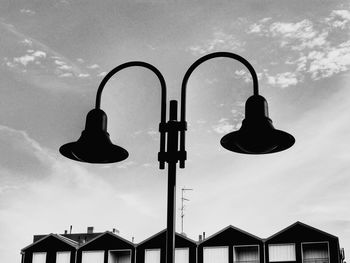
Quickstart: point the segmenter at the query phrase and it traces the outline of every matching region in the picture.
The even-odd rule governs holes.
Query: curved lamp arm
[[[158,69],[152,65],[148,63],[140,61],[130,61],[132,62],[127,62],[118,66],[113,69],[105,76],[101,82],[97,91],[95,108],[100,110],[101,102],[101,98],[102,92],[106,84],[111,77],[118,72],[126,68],[136,66],[143,67],[148,69],[154,72],[157,76],[160,82],[161,86],[161,117],[160,126],[166,123],[166,83],[164,77]],[[160,151],[161,153],[165,152],[165,132],[160,131]],[[164,162],[160,160],[160,169],[164,169]]]
[[[150,64],[145,62],[139,61],[130,61],[132,62],[127,62],[118,66],[113,69],[105,76],[101,82],[97,91],[96,98],[96,109],[100,108],[102,92],[106,84],[113,75],[122,70],[129,67],[138,66],[146,68],[154,72],[157,76],[161,84],[161,122],[165,122],[166,120],[166,85],[165,80],[161,73],[157,68]]]
[[[207,60],[219,57],[225,57],[234,59],[244,64],[251,74],[253,81],[253,89],[254,95],[259,95],[258,86],[258,80],[256,72],[252,66],[247,60],[240,56],[236,54],[228,52],[215,52],[204,56],[200,58],[192,64],[185,74],[182,82],[181,93],[181,112],[180,121],[184,123],[186,122],[186,89],[188,80],[193,71],[201,64]],[[180,132],[180,151],[185,151],[185,129]],[[184,168],[184,160],[180,160],[180,168]]]

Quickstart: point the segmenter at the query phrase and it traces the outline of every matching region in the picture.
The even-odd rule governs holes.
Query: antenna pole
[[[184,197],[185,190],[186,191],[191,191],[194,189],[188,188],[183,187],[181,190],[182,191],[181,196],[181,210],[180,208],[181,212],[181,232],[183,235],[184,231],[184,215],[185,217],[184,210],[185,208],[184,201],[190,201],[190,200]]]

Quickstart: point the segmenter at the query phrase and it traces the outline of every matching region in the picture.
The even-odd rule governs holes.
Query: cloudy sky
[[[270,115],[276,128],[290,132],[296,139],[296,145],[285,152],[262,156],[247,156],[228,152],[220,147],[219,141],[224,134],[238,127],[243,116],[245,100],[252,94],[252,82],[243,65],[231,59],[214,59],[203,64],[193,73],[188,84],[187,102],[189,127],[187,141],[188,160],[186,169],[178,170],[178,189],[184,186],[195,189],[187,194],[185,233],[195,240],[204,230],[209,236],[230,224],[265,238],[298,220],[340,237],[341,246],[350,252],[350,138],[350,89],[350,4],[346,1],[237,1],[133,0],[127,1],[59,0],[55,1],[33,0],[0,0],[0,243],[0,262],[18,263],[20,249],[31,243],[33,234],[62,233],[73,224],[73,232],[84,232],[87,226],[95,226],[96,232],[118,228],[123,237],[139,242],[166,227],[166,170],[158,170],[157,155],[159,144],[158,125],[160,118],[160,83],[152,72],[141,68],[126,69],[108,83],[102,97],[102,107],[109,116],[109,132],[114,142],[128,149],[130,156],[125,162],[109,165],[78,164],[59,155],[58,148],[63,144],[77,139],[84,126],[86,113],[93,108],[96,90],[105,73],[125,61],[140,60],[153,64],[162,72],[167,82],[169,99],[179,99],[182,77],[191,64],[202,55],[217,51],[230,51],[245,57],[255,68],[259,76],[260,92],[269,102]],[[180,231],[180,217],[177,213],[177,230]]]

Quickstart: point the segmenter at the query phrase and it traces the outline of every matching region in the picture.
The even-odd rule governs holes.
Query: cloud
[[[345,29],[350,20],[350,11],[348,10],[334,10],[330,13],[332,14],[327,18],[324,20],[328,23],[333,27],[336,28]]]
[[[107,75],[107,72],[104,71],[97,74],[99,75],[96,76],[101,77],[105,77],[103,76]]]
[[[235,74],[239,80],[240,79],[242,78],[245,82],[251,82],[252,80],[251,74],[249,73],[247,72],[249,71],[243,70],[237,70],[236,69]],[[260,74],[258,73],[257,75],[260,80],[261,74],[260,72]]]
[[[27,46],[32,46],[33,43],[30,39],[26,38],[22,40],[19,42]]]
[[[13,175],[17,175],[21,176],[22,173],[27,174],[29,178],[20,178],[24,180],[31,180],[35,178],[44,176],[45,173],[49,172],[50,167],[54,160],[50,156],[49,152],[45,149],[41,147],[39,143],[32,139],[26,132],[13,129],[12,128],[0,125],[0,140],[1,144],[0,153],[0,168],[3,172],[0,178],[3,180],[7,180],[11,178],[4,178],[4,175],[8,173]]]
[[[212,129],[217,133],[221,134],[225,134],[229,132],[232,132],[235,127],[232,123],[231,125],[226,118],[221,118],[216,125],[212,126]]]
[[[73,74],[69,72],[68,73],[64,73],[60,75],[58,76],[60,77],[64,77],[62,78],[69,77],[73,77]]]
[[[70,70],[74,67],[66,65],[62,65],[58,67],[58,69],[63,70]]]
[[[46,53],[42,51],[35,51],[32,55],[36,57],[42,58],[46,58]]]
[[[263,25],[262,24],[258,24],[254,23],[253,25],[249,26],[249,28],[247,32],[248,33],[260,33],[262,30]]]
[[[313,23],[309,20],[306,19],[299,22],[294,23],[276,22],[271,24],[270,27],[270,31],[272,34],[272,36],[281,36],[285,38],[305,39],[309,39],[315,37],[316,33],[313,28]]]
[[[37,61],[39,59],[45,59],[46,57],[46,52],[37,50],[38,51],[31,52],[31,49],[28,53],[30,54],[26,54],[20,57],[15,57],[13,58],[13,62],[21,64],[24,66],[26,66],[31,62]]]
[[[274,76],[271,76],[266,73],[267,80],[268,84],[275,86],[278,86],[282,88],[285,88],[292,85],[297,85],[299,81],[297,76],[296,73],[290,72],[285,72],[283,73],[279,73]]]
[[[36,58],[34,56],[26,54],[26,55],[19,57],[15,57],[13,60],[14,62],[22,64],[23,66],[27,66],[28,63],[31,62],[35,61]]]
[[[90,76],[90,74],[86,73],[82,73],[78,74],[78,77],[81,78],[86,78]]]
[[[203,55],[207,53],[213,52],[217,50],[242,51],[245,43],[240,41],[234,36],[232,34],[228,34],[226,33],[222,30],[216,30],[218,31],[214,32],[213,37],[209,40],[200,45],[197,45],[189,47],[188,49],[192,54],[197,55]]]
[[[327,39],[328,35],[328,31],[324,30],[323,31],[319,31],[315,29],[313,23],[307,19],[295,23],[275,22],[270,25],[269,30],[270,36],[275,38],[279,38],[281,48],[282,47],[289,47],[293,50],[297,50],[300,51],[309,48],[322,47],[328,45]]]
[[[58,87],[59,89],[67,88],[67,84],[65,82],[64,77],[77,77],[76,80],[90,76],[90,75],[86,73],[80,68],[81,66],[75,64],[71,61],[41,42],[34,39],[22,33],[13,25],[0,22],[0,29],[6,30],[16,42],[11,41],[9,45],[16,45],[17,50],[23,50],[24,54],[20,56],[6,57],[3,60],[3,65],[7,66],[8,69],[24,78],[34,86],[46,88]],[[29,45],[32,49],[26,49]],[[13,51],[13,46],[9,47]],[[24,76],[23,72],[27,72]]]
[[[101,67],[97,64],[93,64],[89,66],[86,68],[93,69],[97,69]]]
[[[305,75],[310,75],[311,79],[316,80],[329,77],[348,70],[350,66],[349,59],[350,46],[349,41],[342,43],[345,28],[350,20],[350,12],[347,10],[333,10],[328,17],[318,19],[317,21],[313,21],[306,19],[294,22],[286,22],[282,21],[276,22],[269,20],[255,22],[249,28],[248,33],[271,38],[279,43],[280,49],[288,52],[288,56],[286,60],[281,62],[276,62],[276,66],[279,64],[284,67],[288,66],[288,72],[278,72],[274,75],[268,74],[266,69],[264,74],[268,84],[278,86],[283,88],[295,85],[303,81]],[[339,31],[334,32],[334,29],[342,29]]]
[[[36,12],[32,10],[28,9],[20,9],[20,12],[24,14],[32,16],[33,14],[34,16]]]
[[[310,60],[310,64],[308,72],[310,72],[313,79],[318,79],[322,78],[329,77],[340,72],[347,71],[350,67],[350,40],[341,44],[336,47],[330,48],[324,52],[318,52],[314,51],[309,53],[308,58]]]
[[[54,62],[55,64],[60,66],[65,65],[67,64],[63,61],[59,60],[55,59],[57,60],[54,60]],[[51,58],[55,58],[57,57],[53,57]]]

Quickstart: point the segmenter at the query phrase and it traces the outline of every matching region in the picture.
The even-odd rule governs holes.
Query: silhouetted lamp
[[[86,119],[85,129],[82,133],[79,139],[75,142],[68,143],[60,147],[59,151],[64,156],[73,160],[90,163],[111,163],[123,161],[128,158],[129,154],[125,149],[112,143],[108,132],[107,131],[107,116],[105,112],[100,109],[102,92],[106,84],[111,77],[119,71],[129,67],[138,66],[150,69],[152,71],[156,74],[160,81],[161,85],[161,123],[165,123],[166,115],[166,88],[165,81],[161,73],[153,66],[147,63],[139,61],[135,61],[122,64],[110,71],[103,79],[98,89],[96,96],[96,107],[88,113]],[[163,132],[161,135],[161,141],[160,152],[165,152],[165,136]],[[161,168],[164,168],[164,162],[161,163]]]
[[[100,108],[102,90],[109,79],[120,70],[133,66],[140,66],[152,70],[157,76],[161,84],[161,119],[159,127],[160,135],[160,150],[158,154],[160,169],[164,169],[167,162],[168,166],[168,184],[167,217],[166,262],[174,263],[175,225],[175,208],[176,166],[179,161],[179,168],[184,168],[187,155],[185,148],[185,132],[187,128],[186,117],[186,90],[188,80],[194,69],[207,60],[218,57],[225,57],[237,60],[244,64],[251,73],[253,83],[254,95],[248,98],[245,107],[245,118],[240,129],[224,136],[221,140],[221,145],[230,151],[247,154],[264,154],[282,151],[292,146],[295,141],[292,135],[274,128],[268,114],[268,106],[265,98],[259,95],[257,74],[251,64],[240,56],[230,52],[216,52],[204,56],[193,63],[187,71],[182,82],[181,95],[181,111],[180,122],[177,118],[177,101],[170,101],[169,121],[166,121],[166,85],[162,74],[153,66],[145,62],[135,61],[125,63],[116,67],[105,76],[100,85],[96,97],[96,107],[88,113],[85,128],[77,142],[72,142],[61,146],[60,153],[66,157],[78,161],[92,163],[112,163],[125,160],[128,156],[128,152],[123,148],[112,143],[107,132],[107,116]]]
[[[66,157],[78,161],[92,163],[110,163],[117,162],[125,160],[128,156],[128,152],[121,147],[113,144],[110,139],[107,130],[107,115],[103,110],[99,109],[92,109],[88,114],[86,118],[86,122],[85,129],[82,133],[78,141],[69,143],[64,145],[60,148],[60,153]]]
[[[241,128],[237,131],[232,132],[224,136],[221,140],[221,145],[226,149],[237,153],[254,154],[264,154],[282,151],[292,146],[295,142],[294,137],[287,133],[274,128],[268,114],[268,104],[264,97],[257,95],[253,95],[246,101],[245,110],[245,118],[242,123]]]

